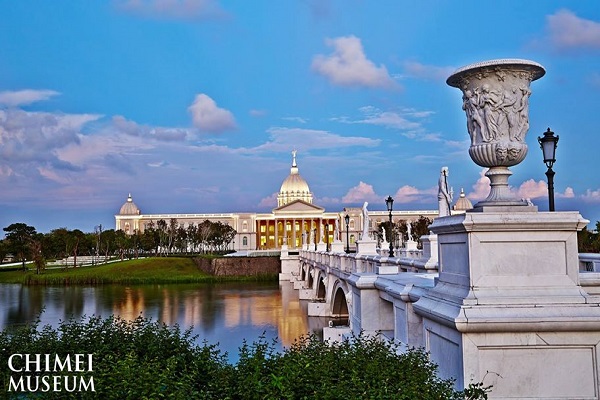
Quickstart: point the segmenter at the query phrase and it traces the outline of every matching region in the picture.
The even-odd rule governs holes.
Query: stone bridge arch
[[[316,273],[316,271],[314,267],[309,267],[307,275],[307,287],[309,288],[313,288],[314,284],[314,276]]]
[[[339,279],[336,279],[332,287],[330,305],[331,303],[331,316],[335,318],[349,318],[350,301],[351,297],[351,293],[348,288],[346,283]]]
[[[326,300],[327,296],[327,278],[323,272],[319,271],[318,275],[316,293],[316,298],[319,300]]]

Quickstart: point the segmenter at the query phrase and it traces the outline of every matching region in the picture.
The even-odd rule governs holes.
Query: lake
[[[193,333],[198,336],[197,343],[201,344],[204,340],[212,344],[218,344],[222,352],[227,351],[231,362],[238,360],[238,349],[245,339],[250,343],[263,335],[269,340],[278,338],[278,350],[291,345],[296,338],[308,333],[314,333],[320,336],[328,320],[321,318],[308,318],[306,313],[307,303],[298,299],[298,293],[289,282],[271,283],[245,283],[237,283],[127,286],[119,285],[52,287],[12,285],[0,284],[0,329],[9,326],[30,323],[39,317],[42,325],[58,326],[59,321],[75,317],[98,315],[107,317],[113,314],[131,320],[140,315],[164,322],[169,325],[179,324],[184,330],[193,326]]]

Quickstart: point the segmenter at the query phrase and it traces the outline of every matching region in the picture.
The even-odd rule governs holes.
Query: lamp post
[[[558,135],[554,136],[554,133],[548,128],[543,137],[538,137],[538,141],[542,150],[545,163],[548,169],[546,173],[548,181],[549,203],[549,211],[555,211],[554,198],[554,177],[555,173],[552,169],[554,162],[556,161],[555,156],[557,145],[559,139]]]
[[[317,228],[314,228],[314,239],[315,251],[317,251],[317,245],[318,241],[317,236]]]
[[[392,215],[393,205],[394,199],[390,196],[388,196],[385,201],[386,203],[387,209],[389,213],[390,232],[389,245],[389,257],[394,257],[393,246],[393,226]]]
[[[346,253],[348,253],[350,252],[349,247],[349,224],[350,218],[348,214],[346,214],[344,218],[346,226]]]

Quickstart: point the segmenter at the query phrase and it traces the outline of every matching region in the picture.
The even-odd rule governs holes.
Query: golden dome
[[[127,200],[122,206],[119,213],[121,215],[139,215],[140,211],[136,204],[133,202],[131,194],[129,194]]]
[[[307,182],[301,176],[298,171],[296,160],[296,151],[291,152],[293,156],[292,165],[289,176],[282,183],[278,197],[278,206],[284,205],[296,200],[302,200],[312,204],[312,193],[311,193]]]
[[[453,207],[453,210],[459,211],[464,211],[472,209],[473,207],[471,202],[466,196],[463,189],[461,188],[460,196],[459,198]]]

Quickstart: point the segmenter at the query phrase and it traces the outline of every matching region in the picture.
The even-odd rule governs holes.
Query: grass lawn
[[[29,285],[85,285],[108,284],[144,284],[167,283],[191,283],[230,280],[241,280],[248,279],[243,277],[229,278],[218,277],[204,273],[197,267],[191,258],[158,257],[124,261],[95,266],[71,268],[67,270],[61,269],[48,269],[37,275],[34,270],[22,271],[0,271],[0,283],[17,283]]]

